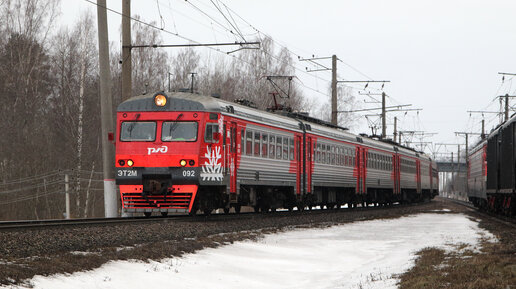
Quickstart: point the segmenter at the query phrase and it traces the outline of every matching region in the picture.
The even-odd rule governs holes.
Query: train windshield
[[[156,133],[156,122],[123,122],[121,126],[121,132],[120,137],[121,141],[154,141]]]
[[[174,141],[195,142],[197,139],[198,126],[197,122],[163,122],[162,129],[162,135],[161,137],[162,141]]]

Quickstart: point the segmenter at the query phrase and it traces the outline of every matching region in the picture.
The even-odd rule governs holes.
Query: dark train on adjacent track
[[[476,207],[501,214],[515,216],[516,211],[516,116],[515,115],[492,131],[489,135],[483,138],[471,151],[468,156],[468,195],[469,199]]]
[[[116,154],[116,182],[119,186],[123,212],[151,214],[155,212],[165,215],[169,213],[195,213],[199,211],[208,214],[215,209],[222,209],[227,213],[232,207],[237,214],[243,206],[251,206],[256,211],[268,211],[280,208],[301,210],[315,206],[332,208],[346,204],[350,207],[361,205],[387,205],[396,202],[414,202],[431,199],[438,193],[438,176],[435,162],[425,154],[392,142],[351,134],[345,129],[302,114],[283,111],[262,111],[249,106],[249,102],[234,103],[213,97],[181,92],[161,93],[137,96],[120,103],[117,112]]]

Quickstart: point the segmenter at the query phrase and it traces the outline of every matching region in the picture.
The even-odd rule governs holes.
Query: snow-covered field
[[[479,228],[477,223],[460,214],[421,214],[397,219],[356,222],[322,229],[299,229],[266,236],[258,241],[243,241],[213,249],[207,249],[179,258],[165,259],[159,262],[111,262],[93,271],[47,277],[37,276],[29,282],[36,288],[62,289],[75,288],[253,288],[396,288],[396,276],[413,266],[415,252],[426,247],[437,247],[453,250],[455,245],[463,243],[475,248],[482,236],[492,238],[491,234]]]

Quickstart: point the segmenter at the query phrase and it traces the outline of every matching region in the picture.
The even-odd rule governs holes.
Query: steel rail
[[[395,203],[389,206],[375,206],[348,208],[317,209],[298,211],[297,209],[293,211],[283,210],[265,213],[248,212],[234,213],[217,213],[209,215],[170,215],[165,217],[159,216],[143,217],[145,216],[129,217],[104,218],[68,219],[33,220],[15,221],[4,221],[0,222],[0,231],[11,230],[36,229],[42,229],[60,227],[66,227],[94,225],[111,225],[139,223],[172,222],[176,221],[193,222],[222,221],[236,219],[244,219],[268,217],[290,216],[316,214],[323,214],[335,212],[353,212],[369,210],[378,210],[396,208],[400,208],[425,204],[426,202],[410,203],[405,204]]]
[[[497,221],[509,226],[516,228],[516,218],[490,212],[482,210],[474,206],[471,202],[454,199],[449,198],[445,198],[443,199],[449,200],[457,204],[467,207],[471,210],[481,215]]]

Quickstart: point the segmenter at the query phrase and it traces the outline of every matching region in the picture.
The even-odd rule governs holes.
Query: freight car
[[[477,207],[491,211],[507,215],[516,215],[516,182],[515,169],[516,161],[515,146],[516,136],[515,132],[516,126],[516,116],[513,116],[490,133],[487,137],[483,139],[473,148],[468,156],[468,196],[470,201]]]
[[[231,102],[212,97],[182,92],[160,92],[153,95],[136,96],[121,103],[117,110],[116,155],[116,182],[119,186],[123,212],[151,214],[156,211],[164,215],[171,213],[195,213],[199,211],[208,214],[218,207],[228,213],[231,207],[238,213],[242,206],[251,206],[256,211],[268,211],[280,208],[301,210],[315,206],[334,208],[346,204],[350,207],[369,204],[386,205],[395,202],[413,202],[429,199],[436,195],[438,182],[435,162],[423,153],[389,142],[352,134],[345,129],[302,114],[283,111],[267,112],[253,108],[249,101]]]

